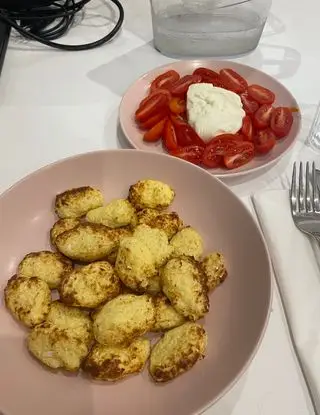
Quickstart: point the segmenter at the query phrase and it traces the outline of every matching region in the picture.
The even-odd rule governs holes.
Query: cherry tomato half
[[[149,130],[157,124],[168,116],[168,110],[166,109],[160,111],[139,125],[142,129],[147,130]]]
[[[241,131],[244,136],[245,136],[245,140],[252,141],[253,141],[253,126],[252,122],[251,117],[247,115],[247,116],[244,117],[243,120]]]
[[[175,127],[178,145],[180,147],[184,147],[188,146],[195,145],[202,147],[205,147],[206,145],[205,143],[192,127],[189,124],[185,123],[185,125],[176,125]]]
[[[210,69],[202,67],[198,68],[193,72],[193,75],[200,75],[202,79],[203,78],[219,78],[219,74],[216,72]]]
[[[253,118],[253,124],[255,128],[260,129],[265,129],[269,127],[270,125],[271,118],[274,108],[270,105],[264,104],[254,113]]]
[[[211,158],[214,156],[219,156],[230,155],[234,154],[234,150],[239,141],[239,136],[231,134],[222,134],[224,135],[217,136],[207,143],[205,150],[205,154],[206,158]]]
[[[181,114],[185,113],[186,109],[186,101],[183,99],[178,97],[174,97],[170,100],[169,105],[170,111],[175,114]]]
[[[172,97],[171,93],[168,90],[164,89],[158,89],[156,90],[150,93],[150,94],[142,100],[139,106],[139,108],[143,106],[149,99],[150,98],[156,95],[162,94],[166,96],[167,97],[167,101],[169,101]]]
[[[160,121],[148,131],[144,134],[143,140],[147,142],[155,142],[159,140],[162,136],[164,129],[166,121],[166,119],[164,119]]]
[[[178,144],[177,139],[175,128],[173,124],[170,119],[167,119],[165,123],[164,129],[162,134],[163,144],[167,151],[171,152],[169,151],[175,150],[178,148]]]
[[[233,169],[237,168],[246,164],[253,159],[254,155],[254,147],[252,143],[248,142],[238,142],[235,150],[235,154],[228,156],[224,156],[224,165],[225,165],[227,169]]]
[[[261,130],[257,132],[254,138],[254,143],[255,149],[258,154],[266,154],[271,151],[271,149],[275,146],[276,142],[276,137],[272,130],[271,129],[267,129],[265,130]]]
[[[188,146],[181,148],[176,149],[169,152],[171,155],[182,159],[190,162],[194,164],[201,164],[203,158],[204,148],[199,146]]]
[[[285,137],[289,133],[293,123],[293,117],[292,113],[289,108],[283,107],[278,107],[273,111],[270,125],[272,130],[275,134],[277,138],[281,138]]]
[[[186,75],[176,82],[173,86],[170,91],[172,95],[179,96],[184,96],[187,92],[188,89],[192,84],[201,82],[201,76],[197,75]]]
[[[236,72],[234,70],[230,69],[226,68],[228,69],[224,69],[220,70],[220,75],[223,82],[226,86],[227,89],[229,89],[234,92],[239,93],[243,93],[247,89],[248,85],[246,80]]]
[[[160,88],[165,89],[170,89],[174,83],[178,81],[180,77],[179,73],[173,70],[170,70],[160,75],[151,83],[150,90],[154,91]]]
[[[248,93],[246,92],[240,95],[243,106],[243,108],[247,115],[251,115],[255,113],[258,109],[259,108],[259,104],[256,101],[249,97]]]
[[[188,122],[181,116],[183,115],[177,116],[179,115],[170,114],[170,118],[175,127],[184,126],[189,126]]]
[[[223,156],[219,156],[214,154],[210,151],[205,149],[204,152],[202,160],[202,164],[206,167],[211,168],[215,168],[223,166]]]
[[[275,94],[271,91],[270,90],[259,85],[250,85],[247,90],[249,96],[260,104],[271,104],[274,102],[275,98]]]
[[[167,97],[163,94],[154,94],[150,96],[140,105],[140,106],[136,112],[135,115],[136,120],[140,122],[144,122],[152,116],[156,114],[158,112],[164,109],[165,106],[167,105],[168,101]]]

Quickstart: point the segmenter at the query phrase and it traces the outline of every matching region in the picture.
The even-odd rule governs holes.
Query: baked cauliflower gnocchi
[[[76,372],[83,371],[89,378],[107,382],[113,382],[141,373],[149,360],[148,368],[153,381],[162,383],[170,381],[193,367],[206,353],[207,335],[204,327],[196,322],[209,312],[209,292],[215,290],[226,278],[228,274],[225,258],[220,252],[206,253],[202,237],[195,228],[185,223],[178,213],[168,209],[175,199],[175,191],[171,186],[158,180],[150,178],[140,180],[130,186],[127,198],[108,199],[99,189],[89,186],[70,189],[56,195],[54,208],[57,218],[48,233],[53,251],[43,250],[26,254],[17,266],[16,275],[9,280],[4,291],[5,306],[14,318],[28,329],[26,336],[26,348],[41,364],[55,370]],[[156,342],[148,337],[152,334],[160,338]]]

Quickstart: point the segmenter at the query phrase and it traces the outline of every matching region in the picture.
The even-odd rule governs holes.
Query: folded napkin
[[[275,191],[267,191],[253,196],[253,203],[268,246],[275,273],[293,340],[308,385],[318,412],[320,413],[320,266],[320,250],[318,245],[311,239],[296,228],[291,217],[288,191],[277,190]]]

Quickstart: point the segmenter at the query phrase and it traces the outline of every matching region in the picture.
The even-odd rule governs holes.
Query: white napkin
[[[310,239],[296,228],[291,217],[288,191],[278,190],[260,193],[253,196],[253,200],[257,215],[268,246],[273,265],[286,313],[294,344],[297,352],[311,393],[318,412],[320,413],[320,288],[319,247]]]

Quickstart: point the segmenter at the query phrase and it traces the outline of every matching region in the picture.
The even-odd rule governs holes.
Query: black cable
[[[52,1],[44,6],[25,6],[28,2],[24,1],[24,7],[8,6],[4,9],[0,1],[0,19],[8,25],[13,28],[21,35],[29,39],[34,40],[51,47],[66,51],[79,51],[92,49],[102,45],[114,38],[121,28],[124,20],[124,10],[119,0],[109,0],[118,8],[119,14],[118,19],[113,29],[104,37],[94,42],[80,45],[67,45],[52,41],[62,36],[69,30],[73,23],[75,15],[82,10],[85,5],[92,0],[81,0],[77,2],[74,0]]]

